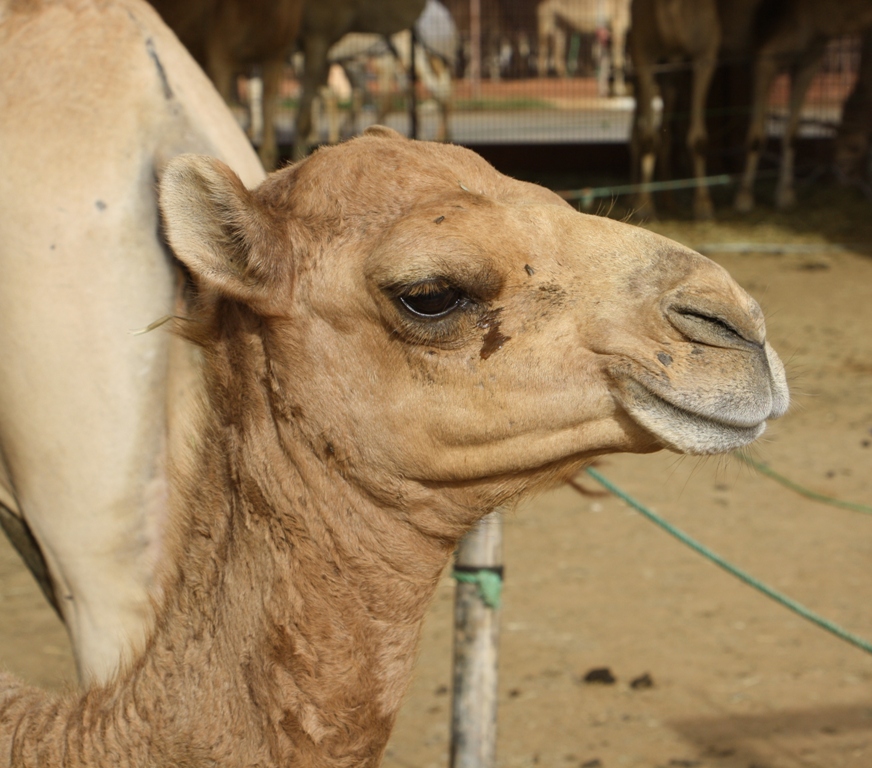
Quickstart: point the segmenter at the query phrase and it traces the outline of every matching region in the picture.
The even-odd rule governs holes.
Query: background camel
[[[872,30],[867,30],[862,39],[860,57],[860,63],[857,80],[843,107],[842,117],[834,143],[835,166],[840,177],[847,182],[864,184],[869,181],[870,159],[870,136],[872,136]]]
[[[377,77],[376,114],[375,122],[381,125],[396,106],[397,98],[404,98],[408,104],[412,104],[412,30],[395,33],[389,40],[374,34],[353,33],[346,35],[329,49],[328,59],[331,65],[339,64],[345,72],[350,92],[347,96],[351,103],[347,129],[343,132],[346,138],[357,133],[357,120],[363,104],[369,99],[369,71],[373,70]],[[439,112],[439,123],[435,137],[438,142],[450,140],[450,117],[453,86],[452,73],[455,69],[460,42],[456,26],[447,9],[436,0],[427,0],[424,12],[414,23],[415,81],[420,84],[425,96],[432,98]],[[332,86],[328,77],[328,87],[320,94],[325,102],[329,128],[328,143],[337,143],[340,137],[339,108],[340,93]]]
[[[535,74],[534,47],[531,38],[535,37],[537,0],[481,0],[479,4],[479,18],[481,70],[478,75],[496,81],[505,75],[528,77]],[[457,26],[462,43],[461,65],[462,75],[467,78],[471,77],[472,57],[472,22],[469,0],[443,0]]]
[[[376,766],[408,683],[425,608],[460,537],[490,509],[568,478],[601,453],[662,449],[705,454],[735,449],[755,439],[788,405],[782,365],[767,343],[761,310],[721,268],[682,246],[622,223],[578,213],[550,191],[504,177],[467,149],[415,142],[381,128],[270,176],[253,194],[218,160],[190,155],[170,162],[161,181],[161,201],[170,242],[193,276],[200,299],[179,328],[205,352],[205,401],[192,458],[180,466],[157,621],[146,648],[111,685],[56,698],[0,675],[0,758],[9,764],[308,765]]]
[[[313,103],[321,87],[326,84],[329,67],[328,50],[345,35],[353,32],[389,36],[411,27],[424,10],[426,0],[385,0],[375,3],[364,0],[319,0],[305,4],[300,35],[304,59],[304,67],[301,79],[301,91],[295,123],[293,157],[298,160],[309,152],[308,139],[312,130],[312,113]]]
[[[716,67],[721,31],[715,0],[634,0],[632,7],[632,31],[629,48],[636,75],[636,100],[631,141],[632,169],[635,179],[646,184],[653,181],[658,152],[669,149],[668,125],[675,111],[676,87],[675,77],[683,73],[685,63],[689,63],[692,79],[690,105],[690,122],[686,142],[692,160],[694,177],[699,180],[706,176],[707,131],[705,121],[705,100]],[[708,187],[699,182],[695,189],[693,206],[695,216],[702,219],[711,217],[713,209]],[[654,214],[654,205],[650,190],[639,191],[635,204],[638,217],[648,217]],[[659,92],[663,101],[662,126],[656,124],[652,98]],[[666,157],[661,157],[661,165],[667,165]]]
[[[761,152],[768,136],[766,128],[769,91],[777,73],[786,70],[790,72],[791,82],[787,121],[781,143],[781,156],[775,203],[780,208],[790,207],[796,202],[793,182],[794,146],[802,105],[829,40],[843,34],[861,32],[872,25],[872,4],[865,0],[844,0],[834,3],[823,0],[796,0],[791,3],[779,4],[777,11],[757,20],[751,124],[748,131],[746,163],[735,202],[738,211],[749,212],[754,206],[753,188]],[[760,9],[766,11],[764,2]]]
[[[263,133],[259,153],[263,166],[270,170],[277,166],[278,152],[274,121],[285,64],[296,46],[300,28],[303,0],[149,0],[211,78],[227,104],[235,97],[235,76],[254,67],[259,68],[263,81]]]
[[[229,162],[249,185],[258,182],[264,174],[249,144],[206,77],[153,10],[140,0],[27,2],[4,0],[0,2],[0,68],[11,75],[0,82],[0,201],[0,341],[5,363],[0,368],[0,521],[65,620],[83,680],[110,677],[124,648],[144,633],[155,564],[161,555],[167,491],[166,461],[176,448],[167,435],[183,431],[185,398],[196,364],[188,348],[164,333],[131,335],[156,319],[179,311],[180,272],[159,233],[155,177],[167,159],[183,151],[207,152]]]
[[[537,7],[538,69],[540,76],[547,76],[551,68],[549,62],[559,77],[565,77],[567,72],[567,30],[586,35],[592,39],[600,35],[597,57],[597,78],[601,95],[608,95],[610,75],[613,79],[612,91],[617,97],[625,94],[625,52],[631,12],[631,0],[542,0]]]

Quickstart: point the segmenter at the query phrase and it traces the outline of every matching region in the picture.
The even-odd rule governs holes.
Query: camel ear
[[[398,140],[408,141],[409,139],[405,136],[392,128],[382,125],[377,124],[368,127],[364,130],[363,135]]]
[[[200,285],[227,297],[258,307],[268,303],[271,292],[280,277],[281,261],[277,256],[272,218],[231,169],[217,159],[189,154],[175,157],[166,164],[160,182],[160,204],[168,241],[177,256],[189,269]]]

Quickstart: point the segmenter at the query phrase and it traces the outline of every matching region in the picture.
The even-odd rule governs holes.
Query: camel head
[[[258,320],[245,326],[263,348],[277,417],[293,423],[299,443],[362,485],[395,488],[397,478],[429,487],[486,488],[487,503],[502,503],[522,490],[568,477],[598,455],[617,451],[648,452],[664,448],[693,455],[726,452],[750,443],[788,407],[788,392],[781,362],[766,341],[762,310],[719,266],[685,247],[636,227],[576,212],[551,191],[503,176],[472,152],[458,147],[410,141],[382,127],[271,175],[257,190],[248,191],[224,164],[201,156],[181,156],[170,163],[161,181],[161,199],[169,240],[213,307],[231,307]]]

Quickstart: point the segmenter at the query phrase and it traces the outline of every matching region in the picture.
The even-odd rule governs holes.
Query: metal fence
[[[462,39],[462,55],[451,65],[448,126],[451,140],[464,145],[628,142],[634,109],[632,62],[626,62],[627,91],[616,95],[608,89],[614,85],[614,72],[604,73],[596,50],[604,41],[580,34],[568,38],[560,75],[556,74],[553,62],[542,75],[535,70],[539,60],[531,48],[525,51],[524,68],[512,65],[519,54],[506,51],[500,64],[487,61],[481,49]],[[313,139],[318,144],[357,134],[378,120],[410,136],[413,130],[409,110],[409,66],[395,61],[390,79],[385,77],[376,58],[355,61],[356,72],[351,76],[348,62],[335,63],[331,72],[331,87],[323,89]],[[856,81],[859,61],[859,37],[854,35],[831,41],[805,102],[800,133],[802,137],[831,135],[838,124],[843,102]],[[417,73],[417,138],[438,139],[440,119],[440,98],[429,91],[419,69]],[[281,139],[290,143],[299,84],[289,64],[277,126]],[[777,78],[770,95],[770,135],[779,135],[786,114],[790,82],[786,73]],[[748,112],[748,103],[713,106],[713,110]],[[470,49],[479,56],[478,62],[470,62]],[[535,30],[530,30],[525,39],[535,41]],[[247,125],[247,116],[240,110],[240,121]]]

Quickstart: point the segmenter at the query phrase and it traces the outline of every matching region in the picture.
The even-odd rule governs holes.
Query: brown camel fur
[[[252,186],[265,175],[252,148],[205,75],[152,8],[139,0],[0,0],[0,205],[0,350],[0,522],[54,603],[67,626],[81,679],[104,680],[112,674],[126,648],[145,634],[155,563],[160,558],[167,507],[167,456],[175,451],[172,435],[184,435],[187,394],[199,374],[191,347],[165,333],[132,334],[163,316],[185,312],[179,304],[181,270],[160,233],[155,178],[166,159],[183,152],[206,153],[223,159]]]
[[[570,477],[597,455],[618,451],[721,452],[749,443],[788,406],[783,367],[767,343],[761,310],[720,267],[682,246],[626,224],[580,214],[543,188],[507,179],[467,149],[415,142],[381,127],[272,175],[252,194],[224,164],[198,155],[171,160],[161,183],[161,202],[170,242],[193,276],[200,299],[179,328],[204,351],[206,400],[191,460],[178,467],[166,569],[153,632],[145,650],[110,685],[56,697],[0,676],[0,766],[236,765],[377,766],[406,687],[426,606],[459,538],[490,509]]]
[[[285,65],[297,44],[304,0],[149,0],[210,77],[227,103],[231,102],[235,93],[234,79],[237,74],[259,67],[263,81],[263,134],[259,149],[260,159],[267,170],[273,170],[278,164],[278,149],[274,123]]]
[[[767,25],[757,25],[751,122],[748,133],[746,163],[735,202],[736,209],[743,212],[750,211],[754,205],[753,189],[761,152],[765,143],[769,93],[778,72],[789,70],[791,77],[788,117],[781,144],[781,157],[775,204],[783,210],[795,205],[794,176],[794,144],[804,100],[829,40],[844,34],[861,32],[872,26],[872,4],[867,0],[843,0],[835,3],[824,0],[795,0],[791,3],[770,1],[780,11],[769,16]]]
[[[707,134],[705,122],[705,99],[715,70],[720,39],[720,28],[715,0],[634,0],[632,7],[631,35],[629,48],[637,79],[636,101],[631,142],[634,178],[646,185],[653,181],[656,159],[662,143],[668,147],[668,137],[661,137],[674,113],[675,91],[672,68],[689,62],[692,72],[691,115],[686,145],[692,157],[694,177],[699,180],[705,177]],[[694,213],[697,218],[703,219],[712,217],[713,209],[708,187],[699,182],[695,188]],[[647,188],[638,193],[635,204],[637,217],[645,218],[654,215],[653,197]],[[663,129],[656,126],[652,100],[659,90],[663,103]]]

